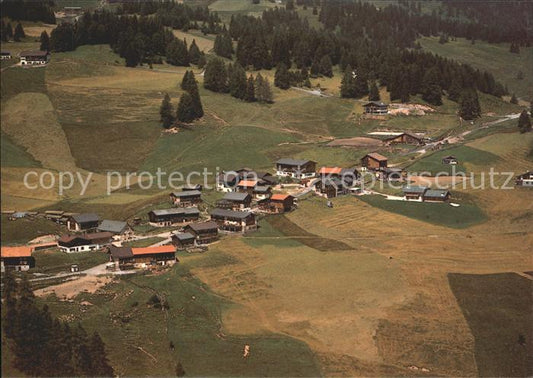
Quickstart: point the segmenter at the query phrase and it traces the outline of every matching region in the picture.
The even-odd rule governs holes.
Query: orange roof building
[[[238,186],[243,187],[249,188],[253,188],[257,185],[257,181],[255,180],[241,180],[238,184]]]
[[[335,167],[322,167],[319,172],[320,175],[329,175],[329,174],[333,175],[337,175],[341,173],[342,169],[343,168]]]
[[[1,247],[1,253],[0,253],[2,258],[10,258],[27,257],[31,256],[33,249],[33,247],[29,246],[13,246],[11,247]]]
[[[1,247],[0,251],[1,271],[3,272],[7,269],[18,271],[26,271],[35,266],[35,260],[32,255],[33,247],[29,246],[14,246],[12,247]]]
[[[270,199],[273,201],[284,201],[290,197],[292,197],[291,195],[287,194],[273,194]]]
[[[152,247],[136,248],[131,248],[133,256],[145,255],[162,254],[171,253],[175,253],[176,249],[175,246],[171,245],[167,245],[163,246]]]

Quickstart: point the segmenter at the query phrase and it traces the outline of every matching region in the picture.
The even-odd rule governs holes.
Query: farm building
[[[153,210],[148,213],[149,220],[150,224],[159,227],[170,226],[174,224],[189,222],[197,220],[199,217],[199,210],[196,208],[180,208],[176,209],[165,209]]]
[[[206,222],[198,223],[192,223],[185,227],[185,231],[191,234],[195,237],[196,244],[207,244],[218,240],[218,223],[211,221]]]
[[[369,169],[370,170],[379,170],[383,169],[387,167],[388,159],[384,156],[378,153],[374,152],[375,153],[370,153],[364,156],[361,160],[361,165],[365,168]]]
[[[170,199],[173,204],[179,207],[186,207],[194,205],[202,202],[201,196],[201,192],[197,190],[188,190],[180,192],[174,192],[170,193]]]
[[[238,184],[237,183],[236,191],[242,193],[247,193],[253,195],[254,188],[255,188],[257,184],[257,180],[240,180]]]
[[[406,133],[402,133],[400,134],[387,139],[384,141],[386,145],[401,144],[420,145],[424,144],[422,138],[417,137],[411,134]]]
[[[381,173],[381,177],[383,180],[392,181],[402,181],[404,172],[401,168],[390,168],[388,167],[383,169]]]
[[[12,55],[11,52],[7,51],[2,51],[1,50],[0,55],[1,60],[5,60],[12,59]]]
[[[533,172],[530,171],[518,176],[515,182],[517,186],[529,187],[533,187]]]
[[[273,186],[278,184],[278,179],[270,173],[266,172],[262,172],[258,171],[260,172],[253,172],[255,173],[257,178],[260,185],[268,185]]]
[[[252,196],[247,193],[231,192],[224,195],[223,199],[217,201],[217,206],[223,208],[229,208],[233,210],[248,208],[251,206]]]
[[[99,218],[97,214],[89,213],[83,214],[76,214],[68,217],[67,224],[67,229],[76,232],[85,231],[98,228],[99,222]]]
[[[316,193],[321,196],[328,198],[333,198],[338,196],[344,194],[348,193],[348,186],[344,183],[342,179],[338,177],[328,178],[321,177],[323,178],[316,179],[312,184]]]
[[[107,220],[103,220],[100,224],[97,229],[100,232],[110,232],[114,234],[114,239],[123,241],[128,240],[133,236],[133,231],[131,227],[126,223],[128,222],[121,221]]]
[[[225,173],[221,173],[217,176],[216,185],[217,191],[228,192],[233,192],[237,184],[240,180],[239,175],[235,172],[223,172]]]
[[[276,164],[276,172],[277,176],[282,177],[289,177],[298,179],[313,178],[316,174],[316,162],[309,160],[298,160],[285,158],[277,161]]]
[[[171,238],[172,239],[172,243],[176,248],[181,249],[186,249],[186,248],[194,246],[195,242],[195,236],[190,233],[186,232],[181,233],[179,232],[174,234],[173,234]]]
[[[182,187],[182,191],[199,191],[201,192],[203,188],[202,185],[198,184],[195,185],[191,184],[190,185],[186,185]]]
[[[272,190],[270,186],[260,186],[258,185],[254,187],[253,192],[253,197],[257,200],[263,200],[270,197],[272,193]]]
[[[273,213],[283,213],[292,210],[294,205],[295,199],[292,195],[286,194],[274,194],[269,198],[259,201],[259,206],[262,211]]]
[[[402,188],[402,191],[406,200],[415,201],[422,201],[422,198],[424,194],[428,188],[423,186],[409,186]]]
[[[382,102],[375,101],[371,101],[363,105],[364,111],[365,114],[372,115],[384,115],[388,114],[388,105]]]
[[[455,156],[450,155],[442,158],[442,164],[449,165],[457,165],[458,163],[458,161]]]
[[[32,255],[33,247],[29,246],[24,246],[8,247],[2,246],[0,250],[1,272],[5,272],[6,269],[18,271],[26,271],[31,268],[35,267],[35,260]]]
[[[448,201],[451,195],[449,191],[447,190],[436,190],[428,189],[423,195],[423,201],[426,202],[444,202]]]
[[[173,266],[177,260],[175,255],[176,249],[173,245],[166,245],[168,246],[150,247],[142,248],[120,247],[110,246],[109,250],[110,256],[110,261],[115,263],[115,269],[122,269],[145,268],[149,266],[160,265],[164,266],[166,265]]]
[[[255,215],[253,213],[245,211],[237,211],[215,208],[211,213],[211,220],[217,223],[220,230],[235,232],[244,232],[254,230],[258,227],[257,226]]]
[[[58,239],[58,245],[61,251],[68,253],[84,252],[97,250],[103,247],[108,245],[112,242],[113,238],[113,233],[109,232],[99,232],[95,233],[79,235],[65,235]]]
[[[20,54],[20,63],[23,65],[43,65],[48,63],[50,55],[49,52],[45,51],[22,51]]]

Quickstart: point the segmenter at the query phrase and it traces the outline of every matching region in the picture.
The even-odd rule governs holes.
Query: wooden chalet
[[[115,263],[115,268],[120,269],[146,268],[150,266],[155,266],[159,265],[164,266],[171,266],[175,264],[177,260],[175,255],[176,249],[172,244],[164,246],[140,248],[122,247],[110,246],[109,250],[111,262]]]
[[[234,192],[230,192],[225,194],[223,198],[217,202],[217,207],[235,210],[249,208],[251,205],[252,200],[252,196],[247,193]]]
[[[218,240],[219,236],[218,231],[218,224],[212,220],[207,222],[197,223],[192,223],[185,227],[184,231],[191,234],[195,237],[195,241],[197,245],[208,244]]]
[[[309,160],[298,160],[285,158],[277,161],[276,164],[276,172],[277,176],[282,177],[289,177],[297,179],[303,179],[315,177],[316,173],[316,162]]]
[[[528,187],[533,187],[533,172],[530,171],[518,176],[517,177],[515,183],[517,186]]]
[[[195,245],[195,236],[190,233],[186,232],[180,232],[173,234],[171,238],[172,239],[172,243],[176,248],[181,249],[186,249]]]
[[[365,155],[361,160],[361,165],[365,168],[366,168],[370,170],[381,170],[387,167],[388,161],[387,157],[375,152]]]
[[[385,144],[388,145],[399,144],[420,145],[424,144],[423,139],[407,133],[402,133],[400,134],[384,140]]]
[[[132,238],[134,233],[132,228],[128,224],[128,223],[123,221],[107,220],[103,220],[100,224],[97,229],[100,232],[110,232],[114,235],[114,239],[124,241],[128,240]]]
[[[236,211],[216,208],[210,213],[211,220],[217,223],[219,229],[221,230],[233,232],[245,232],[257,229],[257,225],[255,216],[253,213],[245,211]]]
[[[3,60],[7,60],[12,59],[12,55],[11,52],[7,51],[1,51],[0,54],[0,59]]]
[[[449,191],[447,190],[439,190],[427,189],[424,194],[422,198],[424,202],[446,202],[450,199],[451,195]]]
[[[456,157],[452,155],[448,155],[450,156],[443,157],[442,160],[442,164],[449,165],[457,165],[458,163],[458,161]]]
[[[216,181],[216,185],[217,191],[230,192],[234,191],[239,181],[240,181],[239,174],[235,172],[223,172],[218,175]]]
[[[318,172],[319,176],[338,177],[340,177],[342,172],[342,168],[338,167],[321,167],[319,171]]]
[[[46,51],[22,51],[20,54],[20,65],[43,65],[48,63],[50,55],[50,53]]]
[[[114,234],[110,232],[99,232],[80,235],[65,235],[58,239],[57,243],[61,251],[68,253],[73,253],[91,251],[98,250],[112,243]]]
[[[69,217],[66,224],[69,231],[77,232],[90,230],[95,229],[99,226],[99,218],[97,214],[89,213],[82,214],[76,214]]]
[[[247,193],[251,195],[253,195],[254,189],[257,185],[258,184],[257,180],[240,180],[238,184],[237,183],[236,191],[242,193]]]
[[[348,193],[348,187],[341,178],[337,177],[330,178],[326,177],[322,177],[317,179],[313,182],[314,189],[317,194],[324,197],[329,198],[334,198],[340,195]]]
[[[273,194],[269,199],[269,205],[271,212],[278,213],[282,213],[291,211],[294,206],[295,199],[292,195],[286,194]]]
[[[388,168],[384,168],[381,172],[381,178],[384,180],[398,182],[398,181],[402,181],[404,177],[404,173],[403,169],[399,168],[395,168],[387,167]]]
[[[153,210],[148,213],[149,221],[151,225],[159,227],[170,226],[176,224],[189,222],[198,220],[200,214],[198,208],[193,207],[191,208],[163,209]]]
[[[407,186],[403,188],[402,187],[402,191],[404,196],[406,200],[411,201],[422,201],[423,196],[427,189],[429,188],[422,186]]]
[[[365,114],[370,115],[384,115],[388,114],[388,105],[382,102],[375,101],[371,101],[363,105],[364,111]]]
[[[29,246],[11,246],[13,247],[2,246],[0,250],[1,272],[5,272],[7,270],[23,271],[27,271],[31,268],[35,267],[35,260],[32,255],[33,247]]]
[[[179,207],[187,207],[195,205],[202,202],[201,195],[201,191],[197,190],[187,190],[180,192],[174,192],[170,193],[170,202]]]
[[[269,198],[272,194],[272,188],[269,186],[264,186],[256,185],[253,190],[253,197],[257,200],[263,200]]]

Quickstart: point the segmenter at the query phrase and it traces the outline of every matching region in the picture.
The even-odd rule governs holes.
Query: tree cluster
[[[4,280],[2,318],[3,330],[14,356],[13,362],[15,367],[26,375],[39,376],[113,376],[114,372],[108,361],[104,343],[96,331],[91,337],[80,325],[73,328],[53,317],[46,305],[41,308],[37,305],[30,285],[26,278],[18,283],[8,271]]]
[[[180,122],[185,123],[189,123],[204,116],[204,112],[199,93],[198,86],[193,71],[187,70],[182,80],[181,87],[184,91],[179,102],[176,115],[176,119]]]
[[[3,0],[0,4],[0,9],[2,17],[6,17],[12,20],[23,21],[32,21],[37,22],[39,21],[50,24],[55,24],[56,21],[53,9],[53,2],[48,0]]]
[[[520,115],[518,121],[518,126],[520,133],[524,133],[533,131],[532,130],[532,125],[530,117],[527,111],[528,110],[523,110]]]
[[[2,18],[0,28],[0,38],[3,42],[7,42],[12,39],[13,41],[18,42],[26,36],[22,25],[19,23],[16,24],[14,31],[10,22],[5,22]]]

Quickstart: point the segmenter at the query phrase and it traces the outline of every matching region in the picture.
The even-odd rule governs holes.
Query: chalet
[[[407,186],[403,188],[402,187],[402,191],[406,200],[411,201],[422,201],[423,196],[427,189],[429,188],[422,186]]]
[[[186,248],[194,246],[195,242],[195,236],[190,233],[186,232],[182,233],[176,233],[172,235],[171,240],[172,238],[172,243],[176,248],[181,249],[186,249]]]
[[[236,191],[242,193],[247,193],[253,195],[254,189],[257,185],[258,184],[257,180],[242,180],[237,184]]]
[[[401,144],[417,145],[421,145],[424,144],[423,139],[407,133],[402,133],[400,134],[387,139],[384,141],[386,145]]]
[[[309,160],[298,160],[285,158],[277,161],[276,164],[276,172],[277,176],[282,177],[289,177],[299,179],[303,179],[315,177],[316,173],[316,162]]]
[[[83,214],[76,214],[69,217],[67,221],[67,229],[71,231],[79,232],[81,231],[85,231],[98,228],[99,222],[99,218],[97,214],[89,213]]]
[[[173,204],[179,207],[186,207],[195,205],[202,202],[201,196],[201,192],[197,190],[188,190],[180,192],[174,192],[170,194],[170,199]]]
[[[451,195],[449,191],[447,190],[437,190],[429,189],[424,193],[422,198],[424,202],[444,202],[448,201]]]
[[[530,171],[518,176],[517,177],[515,182],[517,186],[529,187],[533,187],[533,172]]]
[[[234,191],[237,184],[240,180],[239,175],[235,172],[225,172],[221,173],[217,176],[216,185],[217,191],[230,192]]]
[[[112,237],[116,240],[123,240],[121,241],[129,240],[133,235],[133,231],[131,227],[126,223],[128,222],[121,221],[107,220],[103,220],[97,229],[100,232],[111,232],[114,236]]]
[[[348,187],[352,187],[360,177],[360,173],[354,168],[342,168],[340,176],[343,181]]]
[[[74,16],[79,15],[83,13],[83,9],[81,7],[75,6],[67,6],[63,8],[65,15],[70,16]]]
[[[207,222],[197,223],[192,223],[185,227],[184,231],[191,234],[195,237],[195,241],[197,245],[208,244],[218,240],[218,224],[212,220]]]
[[[391,168],[387,167],[382,170],[382,178],[383,180],[392,181],[402,181],[404,172],[401,168]]]
[[[292,195],[286,194],[273,194],[269,200],[270,206],[275,213],[282,213],[290,211],[293,208],[295,199]]]
[[[336,167],[323,167],[319,170],[318,174],[321,176],[338,177],[340,176],[342,172],[342,168]]]
[[[261,185],[265,185],[274,186],[278,184],[278,179],[270,173],[266,172],[262,172],[260,171],[255,173],[258,180],[258,181]]]
[[[378,153],[374,152],[366,155],[361,159],[361,163],[363,167],[368,169],[371,170],[381,170],[387,167],[387,165],[388,159],[384,156]]]
[[[50,55],[49,52],[45,51],[24,51],[20,53],[20,61],[21,65],[43,65],[48,63]]]
[[[54,221],[58,223],[60,222],[60,218],[61,220],[64,216],[64,211],[60,211],[48,210],[44,213],[46,219]]]
[[[272,193],[272,190],[270,186],[260,186],[258,185],[254,187],[253,192],[253,197],[258,200],[262,200],[266,199],[270,197]]]
[[[12,54],[8,51],[1,51],[0,54],[0,59],[3,60],[7,60],[12,59]]]
[[[245,211],[237,211],[215,208],[211,213],[211,220],[217,223],[220,230],[228,231],[233,232],[243,232],[254,230],[258,227],[257,226],[255,216],[253,213]]]
[[[5,272],[8,268],[9,270],[22,271],[26,271],[31,268],[35,267],[35,260],[32,254],[33,248],[30,246],[18,246],[10,247],[2,246],[0,250],[1,272]]]
[[[115,268],[122,269],[144,268],[156,265],[170,266],[174,265],[177,260],[175,255],[176,249],[173,245],[169,245],[165,246],[151,247],[142,248],[120,247],[110,246],[109,250],[111,262],[115,263]]]
[[[58,239],[58,245],[61,251],[68,253],[84,252],[88,251],[92,251],[100,249],[108,245],[112,242],[113,238],[113,233],[109,232],[98,232],[96,233],[87,234],[79,235],[65,235]]]
[[[190,184],[192,185],[186,185],[182,187],[182,191],[199,191],[201,192],[203,188],[202,185],[198,184],[194,185]]]
[[[219,204],[221,208],[229,208],[233,210],[249,208],[251,204],[252,198],[251,194],[246,193],[230,192],[225,195],[222,200],[217,202],[217,207]]]
[[[160,227],[169,226],[180,223],[184,223],[193,221],[198,220],[200,214],[198,209],[193,207],[193,208],[164,209],[162,209],[149,211],[148,215],[149,221],[151,225]]]
[[[314,181],[313,184],[316,193],[327,198],[333,198],[339,195],[348,193],[347,187],[342,180],[338,177],[329,178],[323,177]]]
[[[457,165],[458,163],[458,161],[455,156],[450,155],[442,158],[442,164],[449,165]]]
[[[375,101],[371,101],[363,105],[364,111],[365,114],[372,115],[384,115],[388,114],[388,105],[382,102]]]

